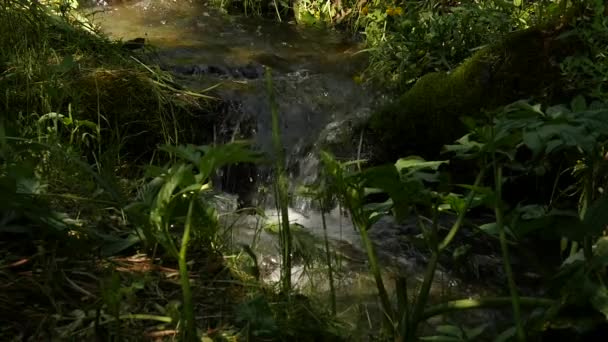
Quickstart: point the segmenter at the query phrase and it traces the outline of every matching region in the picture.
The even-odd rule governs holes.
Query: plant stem
[[[482,168],[477,176],[473,187],[467,196],[464,207],[458,215],[456,222],[453,225],[448,234],[444,239],[441,244],[435,246],[425,272],[423,283],[416,301],[408,333],[408,340],[413,339],[416,333],[420,318],[424,311],[424,308],[427,302],[434,277],[436,268],[438,263],[439,255],[451,242],[459,230],[463,222],[467,212],[471,205],[476,192],[475,190],[480,184],[484,176],[484,169]],[[436,236],[436,219],[432,226],[434,230],[433,235]]]
[[[520,309],[520,300],[518,295],[511,265],[505,231],[502,204],[502,167],[498,166],[495,157],[493,161],[495,174],[495,191],[496,197],[495,210],[496,222],[499,232],[500,243],[503,256],[504,267],[508,280],[513,309],[513,313],[517,331],[517,339],[520,341],[525,341],[526,339],[523,327]]]
[[[408,329],[408,336],[407,340],[412,340],[416,334],[418,323],[423,312],[429,295],[434,276],[438,261],[439,255],[439,251],[433,251],[424,274],[424,279],[420,289],[420,291],[416,300],[412,317],[410,325],[410,329]]]
[[[328,273],[330,290],[330,295],[332,314],[335,316],[337,312],[336,303],[336,296],[334,283],[332,263],[328,237],[327,232],[327,228],[325,214],[325,209],[321,200],[321,214],[322,222],[324,233],[324,239],[326,254],[326,261],[328,269]]]
[[[470,207],[472,203],[475,193],[475,188],[479,187],[484,177],[485,173],[485,169],[483,167],[478,174],[476,178],[473,186],[473,190],[470,191],[466,199],[465,208],[463,208],[463,212],[459,213],[458,217],[456,221],[444,239],[439,246],[439,251],[444,250],[452,241],[458,232],[464,220],[466,212]]]
[[[496,297],[494,298],[466,299],[456,300],[432,306],[425,310],[420,317],[421,320],[425,320],[432,317],[450,312],[475,309],[492,308],[500,308],[512,304],[512,297]],[[530,297],[521,297],[519,299],[521,306],[532,307],[549,307],[555,304],[557,302],[551,299]]]
[[[370,265],[370,269],[374,277],[385,316],[385,322],[392,327],[391,319],[392,321],[395,316],[390,302],[388,294],[384,285],[380,269],[374,247],[368,235],[368,226],[361,224],[357,225],[360,231],[361,238],[368,256],[368,261]]]
[[[185,329],[182,334],[183,341],[196,341],[196,329],[194,319],[194,309],[187,264],[187,249],[190,237],[190,233],[192,224],[193,207],[197,197],[195,193],[190,200],[186,220],[181,246],[179,253],[179,265],[180,279],[183,297],[183,315],[185,322]]]
[[[581,196],[581,205],[579,211],[579,216],[581,221],[585,219],[590,203],[593,201],[592,197],[593,187],[592,183],[593,171],[593,165],[587,165],[588,170],[587,175],[584,179],[583,192]],[[593,256],[592,247],[592,242],[590,236],[585,236],[583,240],[583,251],[586,262],[590,263]]]
[[[407,284],[407,280],[406,276],[400,275],[396,281],[396,290],[398,298],[398,315],[399,320],[398,327],[398,334],[396,337],[396,341],[403,341],[406,337],[408,332],[409,314],[409,302]]]
[[[292,241],[289,223],[288,206],[289,202],[287,192],[287,180],[285,174],[284,166],[285,162],[283,148],[281,141],[278,109],[275,102],[274,93],[271,70],[267,67],[266,72],[266,82],[268,95],[271,108],[272,120],[272,137],[276,158],[275,166],[276,176],[276,192],[278,199],[278,204],[281,218],[280,223],[280,236],[282,251],[282,279],[283,293],[289,294],[291,287],[291,259]]]

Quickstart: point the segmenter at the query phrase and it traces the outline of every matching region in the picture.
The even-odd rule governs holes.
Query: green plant
[[[277,211],[280,211],[280,227],[279,231],[280,237],[280,244],[282,260],[282,292],[287,295],[291,292],[291,273],[292,263],[291,259],[292,249],[292,239],[288,211],[288,206],[290,202],[288,195],[288,182],[285,170],[285,158],[283,146],[281,142],[279,118],[278,109],[274,99],[274,92],[272,80],[272,75],[270,69],[266,69],[266,82],[268,95],[271,108],[272,122],[272,136],[275,155],[275,190]]]
[[[579,16],[573,19],[573,28],[561,35],[560,39],[571,39],[573,35],[581,46],[571,55],[565,58],[560,64],[563,75],[567,81],[565,83],[567,91],[573,94],[584,94],[589,97],[600,100],[606,100],[606,95],[605,82],[608,76],[608,69],[607,65],[608,51],[606,48],[608,41],[608,19],[605,14],[606,4],[602,1],[585,1],[584,3],[587,7],[587,11],[590,15]]]
[[[530,319],[528,329],[521,308],[526,307],[547,308],[545,319],[553,319],[573,295],[581,295],[574,290],[564,290],[565,296],[558,300],[530,297],[520,297],[510,259],[510,246],[534,234],[547,234],[576,241],[583,247],[578,255],[583,258],[577,267],[568,265],[563,272],[580,271],[579,277],[586,277],[589,287],[583,300],[589,300],[598,311],[604,312],[602,301],[606,274],[600,257],[593,250],[603,239],[598,240],[608,219],[601,213],[605,212],[605,198],[601,190],[606,181],[604,153],[604,143],[608,138],[607,108],[599,103],[589,106],[579,96],[569,106],[554,106],[543,111],[540,106],[532,106],[521,100],[492,114],[489,125],[476,126],[469,121],[472,132],[446,148],[447,152],[454,153],[456,157],[474,161],[480,171],[473,185],[461,186],[470,191],[465,197],[440,190],[446,187],[434,186],[440,179],[438,169],[444,162],[429,162],[416,158],[401,159],[396,164],[372,168],[362,171],[348,171],[348,166],[357,163],[339,164],[328,154],[322,154],[328,179],[341,203],[349,212],[366,248],[371,271],[375,278],[382,307],[390,324],[388,334],[404,340],[412,340],[416,337],[418,325],[427,318],[444,310],[453,310],[512,305],[514,328],[505,334],[516,335],[518,340],[525,340],[531,326],[538,328],[538,319]],[[459,232],[467,214],[472,207],[493,209],[496,222],[479,226],[480,231],[495,237],[500,243],[510,297],[483,298],[476,300],[458,300],[427,309],[428,297],[441,252],[445,252]],[[379,217],[391,213],[398,219],[407,215],[421,216],[425,211],[431,216],[429,225],[425,219],[418,221],[431,254],[419,291],[410,304],[406,291],[407,275],[402,275],[398,282],[398,308],[394,309],[384,285],[374,247],[366,233]],[[571,165],[576,183],[568,183],[575,188],[580,204],[577,210],[565,211],[561,208],[569,203],[564,189],[555,189],[548,211],[542,204],[509,206],[504,201],[502,190],[509,182],[535,172],[547,173],[548,162],[559,157]],[[437,218],[439,211],[456,215],[454,225],[445,234],[438,230]],[[390,199],[386,202],[365,204],[366,195],[379,191],[386,193]],[[528,161],[519,160],[522,149],[528,149],[532,155]],[[509,170],[509,177],[503,176],[504,170]],[[489,177],[491,186],[484,186]]]
[[[212,189],[211,178],[217,169],[229,164],[244,162],[255,162],[259,160],[259,154],[247,149],[243,143],[233,143],[228,145],[212,147],[182,146],[165,146],[160,149],[171,154],[176,162],[161,168],[149,167],[148,176],[153,178],[148,184],[139,201],[129,204],[125,209],[140,226],[148,244],[159,243],[170,256],[178,260],[183,298],[183,339],[188,341],[196,339],[196,328],[194,320],[194,312],[187,261],[189,244],[192,236],[209,249],[213,249],[218,227],[217,213],[212,201]],[[179,247],[173,235],[177,225],[183,231]]]
[[[518,298],[509,260],[506,236],[506,229],[516,241],[532,234],[544,234],[574,240],[583,247],[581,251],[587,266],[578,270],[584,273],[587,267],[593,270],[595,280],[604,285],[605,271],[599,271],[592,266],[595,259],[592,246],[600,242],[599,237],[607,220],[598,212],[604,212],[604,197],[597,192],[605,181],[603,150],[608,135],[605,106],[597,105],[588,107],[583,98],[579,97],[572,101],[570,108],[563,106],[554,106],[543,111],[540,106],[532,106],[524,102],[518,102],[506,107],[497,114],[491,126],[483,126],[460,140],[458,145],[447,146],[447,150],[457,153],[461,157],[488,161],[495,171],[494,177],[495,183],[494,190],[491,194],[496,212],[496,223],[480,227],[486,232],[498,235],[501,242],[506,272],[509,279],[518,337],[521,341],[524,337],[522,316],[518,313],[521,302]],[[552,199],[548,207],[543,204],[520,206],[507,210],[501,200],[501,189],[506,180],[502,175],[502,169],[514,168],[526,172],[546,172],[546,167],[538,167],[548,158],[559,155],[571,164],[570,168],[578,181],[574,192],[570,192],[569,196],[578,196],[580,205],[576,210],[562,210],[564,194],[558,188],[553,191],[559,195]],[[565,290],[565,295],[547,313],[548,317],[554,318],[558,310],[573,293]],[[521,165],[516,158],[517,151],[525,148],[531,152],[531,160]],[[593,304],[600,312],[605,309],[592,299]]]
[[[369,79],[378,81],[391,87],[402,89],[407,88],[421,76],[430,72],[452,70],[474,51],[514,30],[528,27],[514,13],[514,8],[504,1],[464,2],[460,5],[437,8],[433,6],[422,6],[420,2],[414,2],[404,7],[396,7],[392,4],[381,1],[375,1],[368,4],[360,17],[359,25],[364,28],[367,46],[370,57],[370,65],[364,74]]]

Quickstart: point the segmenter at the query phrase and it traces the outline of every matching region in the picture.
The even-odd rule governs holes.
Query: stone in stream
[[[135,50],[140,49],[144,47],[146,42],[145,38],[144,38],[139,37],[134,39],[126,41],[122,44],[125,49],[131,50]]]
[[[245,66],[229,67],[218,65],[196,64],[198,65],[175,65],[168,68],[173,72],[181,75],[190,76],[201,76],[203,75],[219,77],[225,77],[237,79],[257,79],[262,77],[264,73],[264,69],[263,66],[256,64],[250,63]]]

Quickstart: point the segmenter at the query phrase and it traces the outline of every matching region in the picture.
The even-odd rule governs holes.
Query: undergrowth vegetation
[[[270,70],[266,79],[272,118],[274,156],[261,155],[246,142],[217,143],[213,134],[221,102],[209,93],[188,91],[147,60],[145,51],[135,52],[99,33],[66,2],[47,4],[22,0],[3,0],[0,7],[0,339],[10,341],[70,340],[291,341],[390,340],[394,341],[551,340],[599,340],[608,329],[608,212],[607,183],[608,100],[605,93],[608,22],[603,1],[508,1],[320,2],[314,1],[221,3],[225,6],[240,4],[248,13],[261,14],[269,10],[282,19],[293,14],[300,22],[342,25],[364,31],[370,56],[369,74],[388,88],[404,89],[429,72],[454,70],[475,50],[521,28],[559,26],[559,39],[575,37],[579,48],[557,63],[568,97],[559,100],[540,96],[489,109],[474,118],[459,112],[468,133],[444,146],[439,161],[410,155],[385,165],[367,166],[363,160],[340,161],[327,151],[320,152],[319,178],[301,191],[321,210],[323,238],[319,241],[289,220],[290,193]],[[327,235],[326,215],[337,206],[358,232],[375,290],[378,315],[348,322],[340,312],[338,281],[344,264]],[[214,187],[223,168],[241,163],[272,164],[274,197],[279,220],[269,225],[263,209],[247,214],[259,220],[251,245],[232,243],[230,237],[242,212],[220,206],[223,195]],[[504,276],[496,294],[441,300],[432,294],[442,263],[456,269],[459,261],[472,261],[479,239],[496,250]],[[389,216],[400,222],[413,218],[415,228],[409,237],[424,256],[422,276],[402,269],[390,275],[372,234],[376,223]],[[253,247],[263,230],[278,234],[278,276],[272,281]],[[467,311],[493,308],[506,314],[503,320],[469,326]],[[324,280],[305,293],[295,285],[298,266]],[[530,272],[538,275],[532,285],[520,285]],[[450,173],[458,173],[459,184],[452,183]],[[364,320],[370,329],[359,329]]]

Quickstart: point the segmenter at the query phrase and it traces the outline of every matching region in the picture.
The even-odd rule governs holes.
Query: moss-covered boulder
[[[559,52],[555,38],[556,33],[533,29],[513,33],[501,41],[481,49],[450,73],[433,73],[425,75],[407,92],[397,100],[374,113],[368,123],[367,128],[373,142],[373,161],[378,162],[387,162],[408,154],[418,154],[429,158],[436,157],[442,146],[453,141],[466,133],[465,128],[461,121],[462,116],[481,117],[484,110],[498,107],[522,98],[539,97],[547,98],[555,95],[546,92],[558,88],[559,68],[553,61]]]

